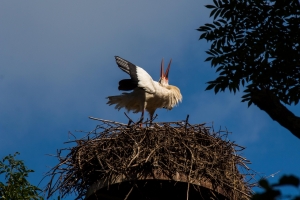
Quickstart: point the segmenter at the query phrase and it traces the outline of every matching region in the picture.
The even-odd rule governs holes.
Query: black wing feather
[[[135,81],[131,79],[124,79],[120,81],[119,80],[119,85],[118,89],[120,90],[127,91],[135,89],[138,85],[139,84]]]
[[[116,62],[119,68],[123,71],[130,75],[131,78],[133,82],[134,82],[138,83],[139,79],[138,81],[137,74],[137,70],[136,68],[137,66],[130,62],[118,56],[115,56]]]
[[[126,60],[119,57],[120,56],[115,56],[116,62],[119,68],[130,75],[131,79],[125,79],[120,81],[119,84],[119,89],[122,90],[132,90],[138,87],[142,88],[144,90],[149,93],[155,93],[155,89],[154,84],[152,78],[146,71],[139,67]],[[138,78],[143,78],[144,80],[139,81],[141,80]],[[137,77],[140,76],[142,77]]]

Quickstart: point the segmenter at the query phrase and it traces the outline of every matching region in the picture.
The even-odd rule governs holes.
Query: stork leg
[[[140,123],[140,127],[142,127],[142,123],[144,119],[144,115],[145,109],[147,105],[147,101],[146,103],[145,99],[141,99],[143,100],[140,105],[141,107],[140,106],[142,113],[141,112],[141,116],[140,120],[136,123]]]
[[[136,123],[140,123],[140,127],[142,127],[142,123],[144,118],[144,108],[142,111],[141,117],[139,121]]]
[[[134,122],[126,113],[125,111],[124,113],[126,117],[127,117],[129,121],[127,126],[129,127],[131,123],[135,123]]]
[[[151,126],[153,121],[156,117],[157,116],[154,117],[155,110],[151,110],[150,112],[149,110],[150,118],[150,124]]]
[[[140,121],[143,122],[144,116],[144,110],[145,112],[144,108],[141,115],[141,117]]]
[[[152,124],[153,118],[153,114],[150,114],[150,127]]]

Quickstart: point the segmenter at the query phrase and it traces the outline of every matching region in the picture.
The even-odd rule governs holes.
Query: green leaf
[[[218,83],[216,86],[215,84],[214,91],[216,95],[219,91],[221,87],[220,83],[219,85]]]
[[[204,60],[207,61],[209,61],[213,59],[213,57],[208,57]]]
[[[214,56],[214,54],[210,51],[206,51],[207,54]]]
[[[227,71],[222,71],[222,72],[218,74],[220,75],[226,75],[227,73]]]
[[[207,27],[215,28],[215,25],[207,23],[204,25]]]
[[[206,90],[210,90],[215,87],[215,84],[210,84],[210,86],[209,84],[205,90],[206,92]]]
[[[250,98],[245,98],[241,100],[241,102],[245,102],[250,100]]]
[[[218,7],[219,7],[219,5],[217,1],[215,0],[213,0],[214,4]]]
[[[229,23],[227,21],[223,19],[219,19],[218,22],[220,22],[224,24],[225,24]]]
[[[251,96],[252,95],[248,93],[248,94],[243,95],[241,98],[250,98]]]
[[[203,33],[200,37],[199,39],[202,39],[206,37],[208,35],[205,33]]]
[[[267,190],[270,189],[270,186],[267,180],[263,179],[262,178],[259,182],[259,185],[263,188]]]
[[[224,67],[225,66],[221,66],[217,68],[216,72],[217,72],[223,69]]]
[[[205,32],[211,30],[211,28],[205,26],[201,26],[196,30],[203,32]]]
[[[214,15],[217,10],[218,10],[220,9],[216,8],[212,10],[209,16],[210,17]]]
[[[230,12],[228,10],[224,9],[222,9],[222,11],[220,13],[220,17],[224,17],[226,15],[227,11]],[[227,21],[223,24],[227,24],[228,22]],[[224,19],[224,21],[225,21],[225,20]]]
[[[273,185],[275,186],[290,185],[297,187],[300,185],[299,177],[298,179],[297,177],[290,175],[292,176],[288,176],[286,175],[282,177],[281,177],[278,184]]]
[[[253,102],[250,100],[248,102],[248,107],[250,107]]]
[[[213,5],[205,5],[205,7],[210,9],[215,8],[217,8]]]
[[[219,17],[219,15],[223,9],[218,9],[214,16],[214,20]]]

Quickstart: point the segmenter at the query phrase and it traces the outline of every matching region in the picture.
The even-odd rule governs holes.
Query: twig
[[[185,133],[187,130],[187,128],[189,116],[188,114],[185,121]]]
[[[270,177],[274,178],[273,177],[277,174],[281,172],[279,171],[278,171],[274,173],[269,175],[269,176],[264,177],[264,179],[266,179]]]
[[[134,187],[134,185],[133,185],[130,190],[127,194],[125,198],[124,199],[124,200],[128,200],[127,199],[131,193]]]
[[[110,123],[118,124],[124,126],[126,126],[126,124],[114,121],[108,120],[106,120],[102,119],[89,116],[89,119],[100,121]]]
[[[127,125],[129,127],[131,123],[135,123],[134,122],[126,113],[127,112],[124,112],[125,116],[129,119],[129,121]]]

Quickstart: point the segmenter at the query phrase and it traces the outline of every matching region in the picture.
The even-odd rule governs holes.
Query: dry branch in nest
[[[74,141],[76,146],[60,150],[57,156],[59,160],[59,164],[46,174],[52,178],[47,186],[48,198],[58,190],[62,197],[73,192],[77,193],[77,199],[83,199],[87,193],[89,188],[101,180],[102,186],[108,187],[115,183],[127,180],[155,179],[160,178],[176,181],[182,181],[195,186],[204,186],[212,190],[220,193],[230,199],[248,199],[251,195],[251,189],[249,169],[246,165],[250,162],[237,153],[245,148],[235,144],[227,139],[228,131],[215,131],[204,124],[198,124],[192,125],[188,123],[187,119],[183,121],[154,123],[150,126],[146,122],[143,128],[135,124],[130,126],[121,123],[99,119],[100,123],[94,130],[88,133],[85,137]],[[67,155],[61,156],[65,150]]]

